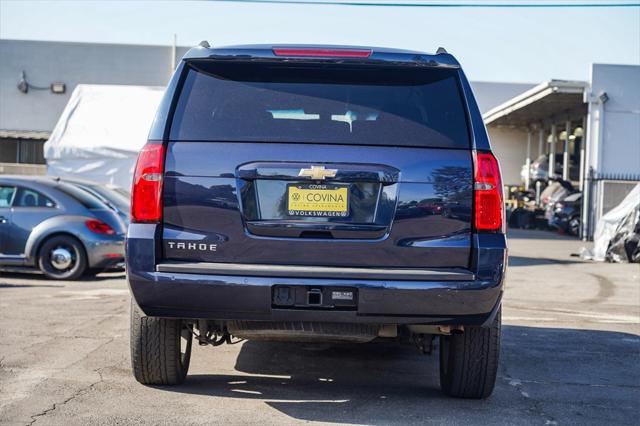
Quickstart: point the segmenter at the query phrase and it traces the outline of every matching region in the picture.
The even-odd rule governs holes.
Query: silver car
[[[92,181],[75,178],[63,178],[57,177],[52,179],[54,179],[69,183],[87,191],[95,196],[117,213],[121,220],[128,226],[129,222],[130,206],[130,195],[120,188],[103,185]]]
[[[72,184],[44,177],[0,176],[0,268],[38,268],[47,276],[54,279],[76,279],[87,273],[96,273],[122,263],[124,258],[125,225],[116,212],[96,197]]]

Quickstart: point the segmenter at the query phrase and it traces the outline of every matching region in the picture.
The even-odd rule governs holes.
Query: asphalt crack
[[[122,363],[124,359],[119,359],[117,362],[107,366],[102,367],[92,370],[92,371],[98,375],[99,379],[82,388],[79,389],[70,396],[61,402],[52,403],[52,406],[40,412],[30,416],[32,420],[26,425],[33,425],[38,420],[77,398],[92,391],[96,386],[104,382],[103,370],[113,368]]]
[[[63,406],[74,399],[92,390],[94,386],[104,381],[102,370],[118,365],[123,360],[118,360],[118,362],[112,365],[98,368],[91,371],[99,375],[99,380],[93,382],[87,386],[79,389],[70,396],[61,402],[56,402],[50,407],[29,417],[33,420],[26,425],[33,425],[39,418],[43,417],[56,410],[58,407]],[[87,359],[92,354],[106,346],[114,341],[115,341],[115,336],[97,347],[75,362],[66,367],[67,368],[71,367]],[[48,378],[42,381],[43,382],[48,380]]]
[[[558,425],[556,419],[545,411],[543,406],[543,402],[537,399],[531,397],[531,396],[524,387],[525,381],[512,377],[507,371],[504,361],[502,365],[505,376],[501,376],[501,379],[505,380],[509,386],[514,387],[529,406],[528,411],[543,418],[545,422],[544,425]]]
[[[60,402],[53,403],[51,407],[44,410],[31,416],[30,415],[31,421],[26,425],[33,425],[36,421],[42,417],[46,416],[60,407],[65,405],[76,398],[92,390],[94,386],[104,381],[102,374],[98,373],[100,379],[83,388],[80,389],[75,392],[71,396]]]

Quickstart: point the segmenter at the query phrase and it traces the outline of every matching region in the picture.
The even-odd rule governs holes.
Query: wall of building
[[[491,127],[488,131],[493,151],[500,163],[504,185],[522,185],[522,180],[520,174],[526,159],[527,133],[523,130],[507,128],[499,128]],[[534,150],[534,145],[532,142],[532,152],[537,152],[537,142]]]
[[[11,130],[34,130],[51,131],[68,100],[70,95],[77,84],[116,84],[162,86],[166,85],[172,71],[172,47],[166,46],[129,45],[10,40],[0,40],[0,114],[0,129]],[[25,72],[27,81],[36,86],[48,87],[52,82],[60,82],[66,84],[66,91],[63,95],[54,94],[49,90],[30,90],[25,94],[20,92],[17,87],[23,70]],[[178,60],[189,49],[185,47],[178,47],[176,51]]]
[[[592,114],[594,119],[601,118],[595,127],[600,133],[592,136],[594,152],[590,164],[599,175],[626,174],[640,176],[640,66],[595,64],[592,67],[591,84],[591,94],[597,97],[602,93],[606,93],[608,99],[603,104],[597,103],[592,103],[591,108],[600,109],[599,114]]]
[[[597,223],[601,216],[620,203],[640,179],[640,65],[631,65],[592,64],[591,73],[591,85],[589,97],[589,107],[585,177],[587,180],[582,217],[586,218],[582,236],[587,239],[592,237]]]

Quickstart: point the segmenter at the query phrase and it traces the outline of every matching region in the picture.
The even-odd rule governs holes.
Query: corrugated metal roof
[[[10,130],[0,129],[0,138],[8,138],[25,139],[46,140],[50,138],[51,132],[45,131],[39,131],[17,130]]]
[[[535,123],[539,123],[562,115],[580,117],[586,113],[587,107],[583,99],[583,92],[587,86],[587,82],[579,81],[551,80],[535,87],[499,105],[483,114],[485,124],[493,126],[504,126],[525,127]]]

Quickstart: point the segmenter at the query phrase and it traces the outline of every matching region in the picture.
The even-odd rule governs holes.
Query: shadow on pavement
[[[561,234],[551,230],[531,230],[512,228],[507,229],[507,238],[520,239],[534,239],[549,240],[572,241],[579,241],[579,238]]]
[[[64,285],[60,285],[52,284],[48,285],[30,284],[9,284],[0,282],[0,289],[3,288],[37,288],[58,287],[64,287]]]
[[[47,278],[47,277],[38,271],[32,270],[22,272],[16,272],[12,271],[10,272],[0,271],[0,283],[3,278],[20,279],[27,280],[30,282],[38,281],[44,285],[16,284],[16,285],[1,283],[4,285],[11,287],[16,287],[20,286],[25,287],[48,286],[43,284],[47,283],[51,283],[51,286],[62,286],[55,284],[60,282],[60,281]],[[126,274],[123,272],[109,272],[105,273],[101,273],[96,275],[89,275],[83,276],[79,279],[71,282],[91,282],[122,279],[126,278]],[[70,281],[60,280],[66,282]]]
[[[565,265],[583,263],[588,263],[582,260],[564,259],[557,259],[534,257],[530,257],[518,256],[510,255],[508,261],[508,266],[511,267],[527,266],[548,265],[558,264],[559,265]]]
[[[640,350],[640,337],[631,334],[600,331],[513,326],[504,326],[501,368],[494,396],[485,401],[450,399],[439,392],[437,352],[430,356],[421,355],[413,346],[383,343],[337,346],[316,349],[296,344],[248,341],[243,345],[235,365],[238,375],[189,375],[184,385],[172,388],[160,388],[165,391],[212,396],[263,400],[267,404],[294,419],[325,422],[378,424],[422,422],[426,420],[456,422],[478,415],[485,415],[506,421],[503,415],[539,416],[531,410],[541,410],[547,399],[554,408],[560,400],[572,409],[563,412],[543,414],[558,421],[572,419],[579,414],[592,421],[601,417],[612,422],[630,423],[637,399],[640,395],[640,365],[637,361]],[[610,405],[611,411],[602,405]]]

